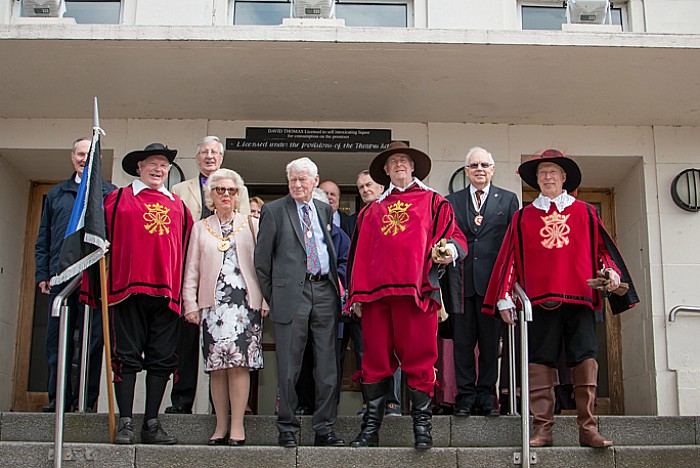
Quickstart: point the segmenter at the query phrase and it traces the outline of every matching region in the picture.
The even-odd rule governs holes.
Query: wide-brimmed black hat
[[[167,158],[171,165],[177,154],[177,150],[169,148],[161,143],[151,143],[144,148],[144,150],[138,150],[128,153],[122,160],[122,168],[127,174],[138,177],[138,162],[142,161],[152,155],[161,155]]]
[[[540,163],[553,163],[559,165],[563,169],[566,174],[566,179],[562,187],[569,193],[577,189],[581,182],[582,177],[580,169],[576,162],[572,159],[563,155],[560,151],[554,149],[550,149],[543,152],[541,155],[523,163],[519,167],[517,172],[523,180],[530,186],[538,190],[540,189],[537,180],[537,169]]]
[[[388,187],[390,180],[384,169],[386,161],[390,156],[399,153],[408,155],[412,160],[414,164],[414,168],[413,175],[422,181],[430,172],[432,163],[430,157],[425,153],[417,149],[409,147],[404,141],[394,141],[389,144],[387,148],[376,156],[371,163],[369,169],[370,175],[374,181]]]

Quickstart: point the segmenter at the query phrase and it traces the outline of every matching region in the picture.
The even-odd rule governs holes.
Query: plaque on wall
[[[226,138],[226,150],[249,151],[347,152],[359,152],[376,153],[386,149],[391,140],[391,129],[315,128],[256,127],[247,127],[245,138]]]

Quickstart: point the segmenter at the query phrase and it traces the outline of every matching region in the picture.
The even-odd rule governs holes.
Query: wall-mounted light
[[[671,195],[675,204],[685,211],[694,212],[700,211],[700,169],[693,168],[684,170],[675,177],[671,185]]]

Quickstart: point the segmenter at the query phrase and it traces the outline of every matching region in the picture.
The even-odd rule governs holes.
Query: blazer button
[[[298,284],[301,286],[305,285],[304,284],[304,282],[302,281]]]

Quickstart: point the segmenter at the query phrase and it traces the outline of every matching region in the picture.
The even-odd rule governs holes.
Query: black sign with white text
[[[286,128],[248,127],[246,131],[246,138],[226,138],[226,150],[259,151],[340,152],[362,152],[375,153],[386,149],[391,140],[391,129],[341,129],[319,128]]]

